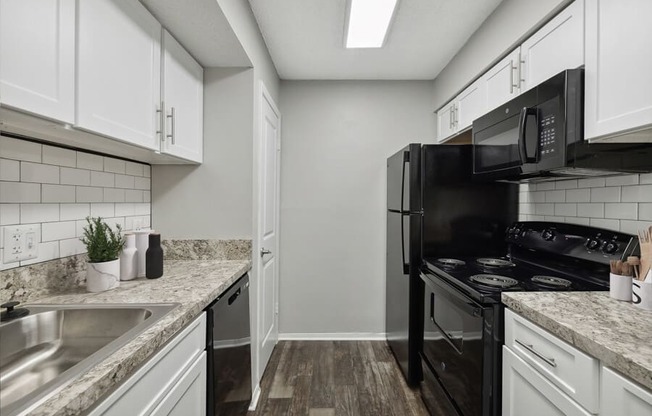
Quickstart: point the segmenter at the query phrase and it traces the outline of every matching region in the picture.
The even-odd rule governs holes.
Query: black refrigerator
[[[471,145],[429,145],[411,144],[387,159],[387,242],[386,265],[386,333],[388,343],[409,385],[416,386],[423,378],[419,354],[423,340],[423,282],[419,276],[424,258],[487,255],[503,255],[506,251],[504,230],[518,217],[518,185],[509,183],[476,181],[473,177],[473,157]]]

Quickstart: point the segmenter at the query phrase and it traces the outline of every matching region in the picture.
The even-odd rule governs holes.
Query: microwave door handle
[[[539,153],[538,132],[537,134],[537,138],[535,146],[535,154],[532,158],[528,155],[526,143],[526,136],[528,124],[528,120],[531,116],[535,118],[535,123],[537,123],[537,117],[538,113],[536,108],[532,108],[524,107],[521,111],[519,119],[519,139],[518,146],[521,162],[521,164],[530,163],[537,163],[539,158]]]

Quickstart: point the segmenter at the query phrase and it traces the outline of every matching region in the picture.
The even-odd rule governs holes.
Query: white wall
[[[342,334],[351,336],[384,333],[385,283],[386,158],[411,142],[423,142],[433,137],[430,111],[431,81],[283,81],[281,85],[282,133],[281,196],[280,337],[306,337],[310,334]]]
[[[213,68],[205,70],[204,79],[204,163],[198,166],[153,165],[152,197],[153,227],[166,238],[206,238],[219,239],[252,238],[252,206],[253,120],[253,70],[249,68]]]
[[[432,110],[436,110],[451,99],[469,83],[487,69],[494,61],[517,45],[523,38],[527,36],[538,23],[551,17],[572,0],[504,0],[469,39],[464,46],[434,80]]]

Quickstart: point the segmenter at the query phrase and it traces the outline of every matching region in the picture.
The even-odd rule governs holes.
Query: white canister
[[[88,291],[93,292],[99,292],[109,290],[118,287],[120,283],[120,259],[99,263],[87,263],[86,286]]]
[[[137,259],[137,277],[145,277],[146,273],[146,252],[149,246],[149,235],[153,230],[138,230],[134,232],[136,239],[136,247],[137,251],[136,255]]]
[[[624,276],[610,273],[610,297],[618,300],[632,302],[632,276]]]
[[[137,274],[138,261],[136,243],[136,235],[132,233],[128,233],[124,235],[125,239],[125,245],[120,256],[120,278],[122,281],[131,280],[135,278]]]
[[[643,281],[634,280],[632,284],[633,294],[633,303],[638,307],[643,309],[652,311],[652,283],[643,282]]]

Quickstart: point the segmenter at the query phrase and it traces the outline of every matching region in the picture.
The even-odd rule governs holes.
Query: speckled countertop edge
[[[586,353],[600,360],[603,365],[614,369],[652,390],[652,312],[640,309],[630,303],[618,301],[610,298],[608,292],[513,292],[509,293],[503,292],[501,301],[509,308]]]
[[[71,381],[62,389],[26,414],[33,415],[77,415],[86,411],[114,387],[131,375],[132,371],[157,351],[182,328],[198,316],[205,307],[239,278],[251,269],[251,262],[247,260],[219,260],[197,261],[170,260],[165,262],[165,275],[157,280],[138,279],[121,283],[120,287],[111,291],[96,293],[83,292],[83,288],[73,293],[49,297],[30,302],[30,304],[113,303],[176,303],[180,304],[152,326],[101,362]]]

